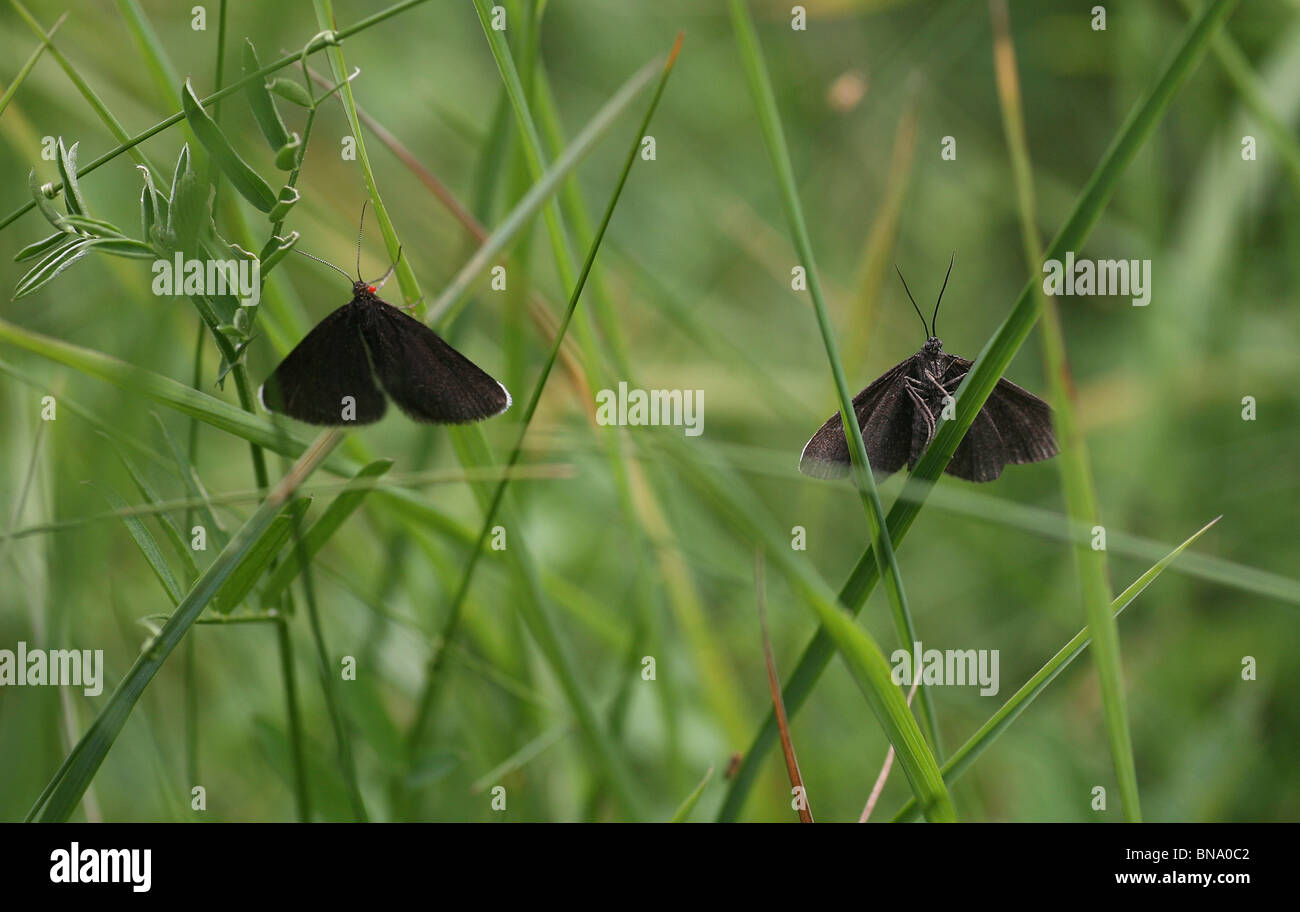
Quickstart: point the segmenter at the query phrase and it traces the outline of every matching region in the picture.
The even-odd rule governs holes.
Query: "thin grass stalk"
[[[51,28],[41,36],[41,41],[22,65],[9,86],[0,96],[0,114],[4,111],[37,62],[48,47],[52,38],[69,14],[65,12],[59,16]]]
[[[781,695],[780,683],[775,664],[767,622],[766,589],[762,548],[755,550],[754,577],[764,660],[773,708],[777,721],[783,755],[800,822],[814,823],[809,799],[800,770]]]

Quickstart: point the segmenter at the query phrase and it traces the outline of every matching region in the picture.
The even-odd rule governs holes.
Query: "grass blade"
[[[196,582],[159,632],[142,652],[90,727],[67,757],[26,817],[44,822],[65,821],[75,808],[148,684],[206,606],[242,560],[257,544],[299,484],[321,465],[339,439],[339,434],[328,432],[318,438],[221,552],[208,569]]]
[[[714,767],[710,766],[700,781],[681,803],[670,818],[669,823],[683,823],[697,804],[714,772]]]
[[[353,478],[352,482],[331,502],[322,515],[303,536],[301,545],[295,548],[286,561],[275,568],[263,586],[260,597],[263,608],[270,608],[277,600],[303,568],[302,556],[309,560],[315,556],[330,538],[357,508],[373,488],[367,481],[383,476],[393,465],[391,458],[373,461],[361,469]]]
[[[947,760],[943,767],[945,782],[953,783],[1073,660],[1093,641],[1086,626],[1068,642]],[[1112,602],[1109,608],[1116,619],[1182,552],[1220,520],[1216,517],[1173,550],[1139,577]],[[916,814],[915,800],[910,800],[893,818],[895,822],[914,818]]]
[[[807,793],[800,770],[781,696],[779,679],[776,668],[767,623],[763,553],[761,549],[755,552],[755,583],[764,657],[773,709],[776,716],[782,749],[792,790],[796,797],[796,805],[800,821],[807,824],[814,822]]]
[[[184,592],[163,555],[156,541],[140,519],[134,516],[123,514],[122,520],[132,538],[161,584],[173,605],[178,604],[184,596]],[[129,506],[117,493],[109,489],[103,489],[101,492],[112,508],[118,511],[126,510]]]
[[[311,504],[311,497],[299,497],[290,502],[273,520],[267,529],[233,569],[211,599],[211,610],[220,615],[228,615],[244,600],[288,541],[295,527]]]
[[[49,41],[68,15],[65,11],[56,21],[49,31],[42,36],[42,40],[20,68],[13,81],[0,97],[0,114],[4,111],[49,44]]]

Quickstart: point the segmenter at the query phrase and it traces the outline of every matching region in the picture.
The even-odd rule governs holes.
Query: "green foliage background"
[[[692,471],[736,487],[778,540],[805,526],[808,549],[793,554],[836,590],[870,541],[851,489],[799,476],[799,447],[837,405],[808,296],[789,287],[796,256],[724,3],[547,2],[533,69],[523,28],[534,3],[507,3],[511,52],[531,93],[544,73],[568,137],[575,135],[622,84],[686,30],[685,46],[650,128],[657,156],[632,168],[565,350],[526,438],[523,464],[566,464],[565,478],[514,480],[507,546],[526,546],[573,669],[628,766],[643,818],[667,820],[710,768],[715,771],[687,819],[713,819],[727,786],[723,773],[770,710],[756,611],[752,537],[690,481]],[[1217,514],[1224,518],[1132,605],[1120,623],[1124,680],[1145,820],[1295,820],[1300,814],[1296,649],[1297,307],[1296,121],[1300,118],[1300,11],[1293,2],[1254,0],[1237,8],[1224,32],[1243,52],[1285,134],[1270,135],[1227,73],[1218,47],[1199,64],[1122,180],[1079,257],[1151,259],[1155,275],[1150,307],[1108,296],[1057,299],[1117,592]],[[849,384],[855,391],[921,345],[914,314],[888,268],[896,260],[922,303],[936,294],[950,252],[958,256],[938,325],[947,350],[973,359],[1009,312],[1028,276],[994,73],[989,8],[980,2],[809,2],[807,31],[789,28],[789,3],[752,3]],[[458,481],[411,488],[444,522],[385,509],[372,494],[314,559],[311,576],[335,679],[342,655],[358,658],[358,680],[334,685],[370,819],[595,820],[626,819],[518,609],[526,583],[504,554],[483,554],[425,737],[413,758],[405,746],[429,659],[484,513],[471,484]],[[154,402],[8,344],[0,344],[0,517],[8,529],[61,525],[0,543],[0,647],[104,649],[105,693],[0,687],[0,819],[21,820],[150,636],[138,619],[170,613],[173,604],[103,492],[143,501],[112,445],[67,403],[75,403],[123,442],[163,500],[187,496],[169,453],[155,414],[184,446],[190,421]],[[915,625],[926,647],[1000,650],[1001,693],[934,687],[938,723],[949,754],[1085,623],[1078,570],[1068,544],[1058,461],[1011,469],[989,487],[943,478],[898,556]],[[74,816],[109,820],[289,820],[298,814],[277,639],[272,624],[198,624],[146,690]],[[355,100],[491,230],[533,182],[492,55],[472,4],[431,0],[344,41]],[[1093,31],[1086,5],[1053,1],[1010,4],[1040,234],[1050,239],[1189,18],[1180,2],[1111,3],[1107,31]],[[1121,820],[1092,655],[1085,653],[950,789],[962,820]],[[91,255],[33,295],[3,305],[0,318],[189,384],[198,322],[189,301],[153,296],[148,261]],[[207,3],[208,29],[193,31],[188,3],[74,4],[52,42],[131,135],[178,111],[126,22],[140,8],[178,76],[203,97],[214,91],[220,4]],[[572,289],[559,280],[547,228],[539,218],[513,247],[506,294],[481,282],[444,334],[515,393],[516,408],[482,427],[496,463],[504,460],[551,341],[528,316],[532,291],[556,319]],[[854,681],[836,658],[791,727],[808,794],[818,820],[856,820],[889,746]],[[44,135],[79,143],[83,164],[118,144],[48,51],[0,115],[0,215],[29,202],[27,174],[59,179],[40,151]],[[346,113],[331,99],[316,116],[287,229],[300,231],[299,247],[350,270],[365,187],[359,163],[340,156]],[[390,147],[362,130],[379,190],[427,305],[478,244]],[[301,592],[290,622],[313,819],[354,819]],[[246,366],[254,384],[349,291],[337,274],[294,256],[278,264]],[[705,430],[592,427],[583,379],[705,391]],[[266,62],[299,49],[321,29],[309,4],[230,4],[223,84],[236,80],[244,37]],[[353,432],[370,456],[394,459],[391,477],[462,464],[446,430],[417,427],[395,411],[378,426]],[[642,93],[575,173],[584,213],[598,222],[649,93]],[[768,614],[778,671],[789,674],[817,624],[795,585],[769,560]],[[80,181],[90,211],[138,237],[140,174],[124,154]],[[256,488],[245,440],[201,425],[192,462],[210,494]],[[240,155],[276,189],[284,183],[241,92],[221,102],[218,122]],[[770,753],[741,819],[794,820],[783,765]],[[229,240],[266,237],[265,218],[221,182],[216,226]],[[0,230],[6,288],[27,271],[12,255],[50,232],[37,212]],[[0,8],[5,88],[38,41],[11,7]],[[898,644],[884,593],[873,593],[859,620],[888,655]],[[167,175],[189,134],[178,124],[139,147]],[[1037,342],[1023,348],[1007,375],[1032,390],[1046,390]],[[362,249],[362,273],[378,275],[390,261],[373,221]],[[232,382],[216,387],[217,355],[207,340],[199,389],[236,403]],[[896,769],[875,816],[886,819],[911,793]],[[237,529],[257,505],[251,498],[216,510],[227,530]],[[385,7],[339,0],[339,28]],[[41,0],[28,7],[47,29],[66,7]],[[289,130],[303,132],[303,110],[279,102]],[[60,397],[57,421],[39,420],[47,390]],[[507,812],[490,810],[492,786],[507,788]],[[192,785],[206,787],[207,811],[190,810]],[[1090,809],[1096,785],[1112,795],[1108,811]],[[1257,137],[1258,160],[1241,160],[1245,134]],[[1242,421],[1242,396],[1257,399],[1258,420]],[[1258,680],[1242,681],[1243,656],[1258,660]],[[940,159],[944,136],[956,138],[957,160]],[[642,656],[655,657],[656,680],[642,681]],[[334,489],[314,497],[312,519],[336,496]],[[880,486],[887,505],[902,487],[896,477]],[[290,464],[268,452],[272,480]],[[235,615],[262,610],[256,592]]]

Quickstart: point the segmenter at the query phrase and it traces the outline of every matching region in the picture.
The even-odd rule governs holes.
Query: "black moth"
[[[430,328],[377,296],[378,287],[392,274],[394,266],[377,284],[354,281],[352,300],[325,317],[282,361],[261,388],[259,395],[264,408],[315,425],[369,424],[379,420],[387,410],[386,394],[413,420],[434,423],[466,423],[501,414],[512,402],[506,388],[433,332]]]
[[[944,407],[971,367],[973,362],[944,352],[934,326],[939,303],[927,331],[927,340],[919,352],[889,370],[854,397],[853,405],[873,472],[882,477],[907,465],[911,470],[936,435]],[[999,477],[1005,464],[1023,464],[1049,459],[1059,452],[1052,430],[1050,407],[1043,400],[1002,377],[967,432],[944,471],[968,481],[987,482]],[[803,448],[799,468],[803,474],[821,478],[836,478],[848,475],[852,463],[839,413],[827,420]]]

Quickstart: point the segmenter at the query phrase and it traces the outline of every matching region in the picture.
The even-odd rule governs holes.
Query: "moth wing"
[[[1040,461],[1056,456],[1059,449],[1053,433],[1051,408],[1045,401],[1004,378],[999,381],[984,407],[992,416],[1002,438],[1009,464],[1022,464]]]
[[[384,395],[376,385],[361,335],[346,305],[332,312],[306,335],[269,376],[259,391],[259,398],[267,411],[284,414],[309,424],[334,426],[372,423],[380,419],[387,409]],[[355,402],[355,420],[344,420],[345,397],[352,397]]]
[[[417,421],[455,424],[481,420],[504,412],[512,402],[504,386],[443,340],[426,325],[385,302],[376,301],[373,318],[364,331],[376,374],[384,390],[407,415]]]
[[[873,473],[882,477],[898,470],[908,461],[912,437],[912,402],[904,384],[916,355],[896,365],[860,392],[852,401]],[[844,477],[849,473],[851,462],[847,440],[838,411],[828,419],[806,444],[800,458],[799,468],[802,473],[814,477],[829,479]]]
[[[998,428],[986,409],[982,409],[962,439],[945,469],[946,473],[972,482],[985,482],[998,479],[1007,460],[1005,447]]]
[[[970,477],[952,469],[982,418],[988,418],[997,433],[1004,463],[1022,464],[1045,460],[1060,452],[1052,430],[1051,408],[1044,400],[1004,378],[1000,378],[953,458],[947,471],[964,478]],[[960,382],[974,363],[952,355],[942,380],[946,384]],[[962,468],[974,472],[979,461],[968,454]],[[986,441],[990,439],[986,429],[983,436]]]

